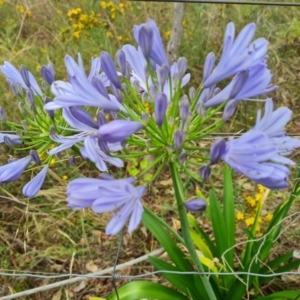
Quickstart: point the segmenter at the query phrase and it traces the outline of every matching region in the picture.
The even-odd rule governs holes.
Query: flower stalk
[[[176,201],[180,219],[182,233],[186,248],[187,248],[193,262],[197,270],[201,273],[205,272],[203,266],[201,263],[197,254],[191,238],[189,228],[186,209],[183,203],[184,196],[183,189],[176,162],[170,162],[169,165],[174,188]],[[201,279],[207,293],[208,299],[213,300],[217,300],[211,285],[210,286],[209,279],[204,275],[200,275],[200,279]]]

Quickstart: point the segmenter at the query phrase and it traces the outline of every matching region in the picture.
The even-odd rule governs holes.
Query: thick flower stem
[[[200,261],[193,244],[190,234],[187,216],[186,210],[183,204],[184,194],[183,195],[182,185],[177,166],[175,162],[170,162],[170,170],[172,178],[178,209],[181,225],[182,234],[184,239],[186,248],[187,248],[189,253],[196,268],[200,273],[204,273],[204,269]],[[200,275],[200,277],[204,286],[209,300],[217,300],[214,292],[208,279],[205,275]]]

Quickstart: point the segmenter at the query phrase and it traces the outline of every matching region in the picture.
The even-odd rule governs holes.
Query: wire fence
[[[226,1],[222,0],[163,0],[165,1],[157,0],[142,0],[144,1],[138,0],[132,0],[130,1],[137,2],[172,2],[193,3],[214,4],[229,4],[250,5],[259,5],[264,6],[262,5],[275,6],[284,6],[288,7],[289,6],[291,7],[296,6],[300,6],[300,2],[299,0],[295,0],[295,2],[290,1],[284,2],[286,1],[262,1],[258,0],[254,1],[234,0],[230,0]]]

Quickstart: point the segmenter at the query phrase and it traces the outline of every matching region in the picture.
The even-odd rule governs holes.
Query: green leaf
[[[202,299],[200,294],[198,294],[197,289],[196,287],[193,279],[194,275],[175,274],[171,274],[162,272],[161,275],[166,279],[175,287],[187,295],[191,295],[193,299]],[[180,269],[162,260],[155,257],[149,257],[149,260],[156,270],[165,270],[169,271],[180,272]],[[197,284],[201,283],[198,280]]]
[[[168,254],[170,258],[180,270],[185,271],[191,271],[192,269],[190,264],[187,259],[185,255],[177,245],[168,231],[165,227],[163,227],[161,223],[156,222],[155,218],[153,218],[151,214],[146,210],[143,214],[142,221],[146,228],[148,228],[158,241],[161,246],[165,249]]]
[[[226,226],[226,231],[227,249],[232,248],[232,249],[227,252],[225,256],[227,263],[232,269],[234,266],[234,255],[235,235],[235,217],[234,200],[232,180],[231,169],[227,166],[225,166],[224,171],[224,188],[223,201],[224,205],[223,214]]]
[[[189,300],[189,298],[171,288],[161,285],[157,283],[145,281],[133,281],[119,288],[118,291],[119,299],[126,300],[151,299],[175,300]],[[112,293],[112,294],[108,296],[107,300],[118,300],[116,293]]]
[[[217,199],[214,191],[210,189],[209,198],[209,210],[210,218],[212,225],[215,239],[218,256],[219,259],[227,248],[227,240],[226,227],[223,216],[222,215],[220,206]]]
[[[188,221],[192,228],[196,230],[197,234],[200,235],[205,242],[209,249],[212,254],[213,257],[217,257],[217,251],[216,247],[213,242],[212,242],[210,237],[202,230],[195,219],[192,215],[188,214]]]
[[[297,291],[291,290],[289,291],[285,291],[277,292],[273,294],[267,296],[256,298],[254,299],[257,300],[279,300],[294,299],[292,300],[298,299],[300,295],[300,291]]]

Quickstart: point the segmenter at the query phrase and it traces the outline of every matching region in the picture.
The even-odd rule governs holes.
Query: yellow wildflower
[[[108,32],[107,30],[106,35],[108,38],[113,38],[113,33],[109,31]]]
[[[50,166],[53,166],[56,162],[55,158],[52,158],[50,162]]]
[[[184,18],[182,22],[182,26],[186,26],[187,24],[188,23],[186,18]]]
[[[247,196],[245,199],[247,202],[251,207],[255,207],[257,204],[256,198],[255,200],[252,196]]]
[[[243,220],[244,218],[244,213],[243,213],[239,211],[236,213],[236,219],[239,220]]]
[[[2,0],[0,0],[0,6],[4,4],[4,1]]]
[[[22,14],[25,12],[25,7],[22,5],[17,5],[16,7],[18,11]]]
[[[63,175],[62,178],[63,180],[67,180],[68,178],[68,176],[67,175]]]
[[[272,220],[273,216],[273,214],[272,213],[268,213],[264,218],[264,219],[266,222],[270,222]]]
[[[73,18],[78,18],[82,11],[81,8],[75,8],[77,9],[73,9],[69,11],[68,10],[67,16],[72,19]]]
[[[254,119],[253,116],[250,116],[249,119],[251,121]]]
[[[81,31],[74,31],[73,33],[73,37],[77,39],[81,38],[80,37]]]
[[[106,9],[107,7],[107,3],[105,1],[101,1],[100,3],[100,7],[103,9]]]
[[[255,218],[254,217],[250,217],[245,220],[245,224],[249,227],[254,224]]]

